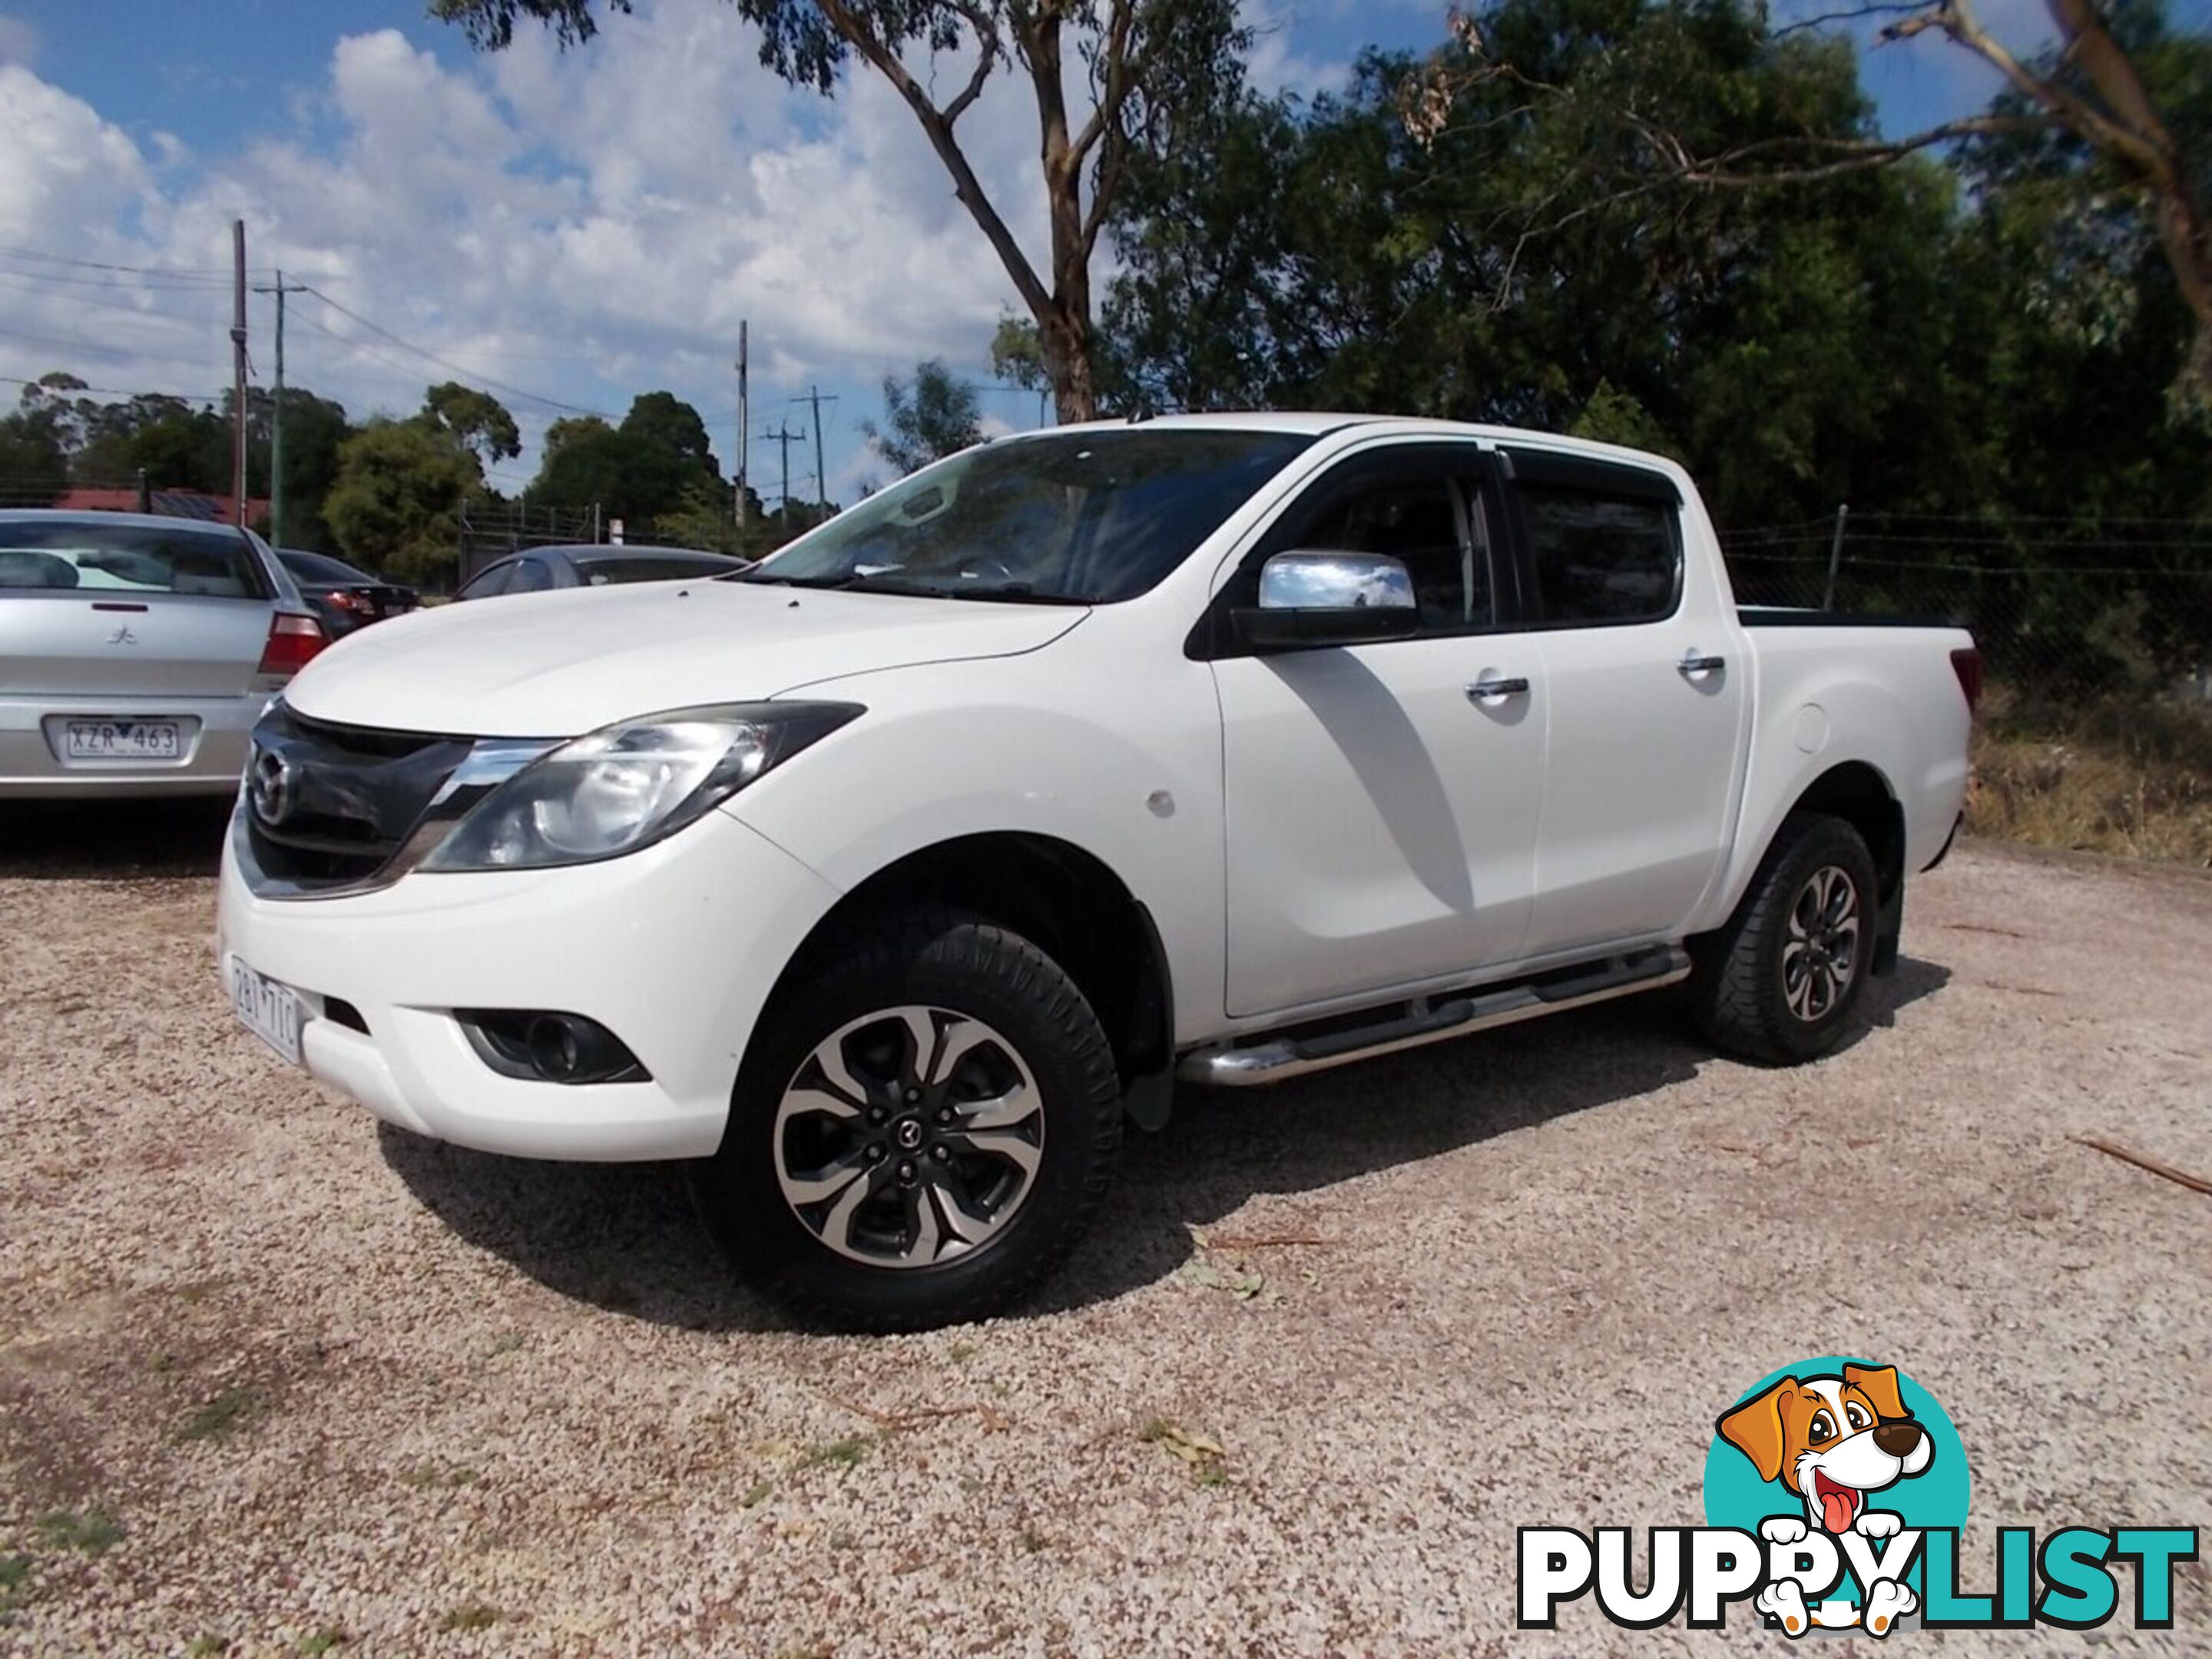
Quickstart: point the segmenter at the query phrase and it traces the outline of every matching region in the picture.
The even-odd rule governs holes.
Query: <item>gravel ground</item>
[[[0,863],[0,1648],[22,1653],[343,1653],[894,1655],[1664,1653],[1719,1638],[1617,1632],[1579,1604],[1551,1635],[1512,1631],[1514,1527],[1694,1522],[1713,1416],[1767,1369],[1812,1353],[1857,1352],[1901,1364],[1948,1406],[1973,1462],[1975,1514],[1963,1552],[1969,1588],[1988,1588],[1996,1523],[2212,1522],[2212,1200],[2069,1140],[2103,1133],[2184,1168],[2212,1173],[2212,882],[2177,872],[1966,846],[1913,891],[1901,975],[1879,986],[1864,1036],[1815,1067],[1764,1073],[1706,1057],[1663,999],[1636,1000],[1245,1097],[1184,1096],[1165,1133],[1133,1139],[1109,1216],[1042,1305],[986,1325],[890,1340],[828,1340],[789,1331],[720,1276],[672,1172],[508,1162],[410,1139],[287,1070],[233,1026],[213,977],[208,815],[30,813],[9,808]],[[2179,1578],[2175,1632],[2100,1633],[2115,1650],[2207,1652],[2212,1600],[2201,1565]],[[1947,1652],[2069,1649],[2078,1637],[1950,1634]],[[1224,1449],[1188,1464],[1161,1425]],[[1732,1639],[1775,1645],[1738,1610]]]

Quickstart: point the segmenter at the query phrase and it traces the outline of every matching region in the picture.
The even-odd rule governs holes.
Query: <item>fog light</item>
[[[480,1058],[495,1071],[507,1077],[568,1085],[649,1080],[649,1074],[626,1046],[605,1026],[578,1014],[555,1011],[457,1010],[454,1014]]]

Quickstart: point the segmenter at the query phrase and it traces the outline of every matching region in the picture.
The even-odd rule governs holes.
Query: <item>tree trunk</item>
[[[1065,424],[1097,419],[1099,414],[1092,353],[1093,341],[1086,306],[1079,312],[1065,305],[1056,297],[1052,310],[1038,318],[1040,345],[1048,379],[1054,393],[1057,423]]]

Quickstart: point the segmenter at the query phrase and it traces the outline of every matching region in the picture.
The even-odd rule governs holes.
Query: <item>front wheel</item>
[[[1797,1064],[1824,1054],[1843,1037],[1872,966],[1878,902],[1874,860],[1857,830],[1840,818],[1799,812],[1786,818],[1736,910],[1724,927],[1692,943],[1695,973],[1690,987],[1692,1015],[1705,1036],[1723,1051],[1768,1066]]]
[[[978,918],[949,911],[915,911],[862,927],[819,955],[819,965],[775,1000],[740,1073],[721,1150],[693,1175],[701,1213],[743,1275],[804,1321],[855,1330],[908,1330],[981,1317],[1030,1289],[1064,1257],[1086,1229],[1106,1189],[1120,1140],[1121,1106],[1113,1054],[1093,1011],[1076,984],[1030,941]]]

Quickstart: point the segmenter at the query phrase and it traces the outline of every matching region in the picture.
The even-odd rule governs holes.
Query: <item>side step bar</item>
[[[1370,1023],[1323,1030],[1310,1022],[1307,1036],[1291,1030],[1243,1041],[1214,1044],[1190,1051],[1179,1060],[1176,1075],[1183,1081],[1223,1086],[1249,1086],[1273,1083],[1394,1051],[1480,1031],[1535,1017],[1674,984],[1690,975],[1691,958],[1680,946],[1655,946],[1510,985],[1472,988],[1439,999],[1421,997],[1375,1009]]]

